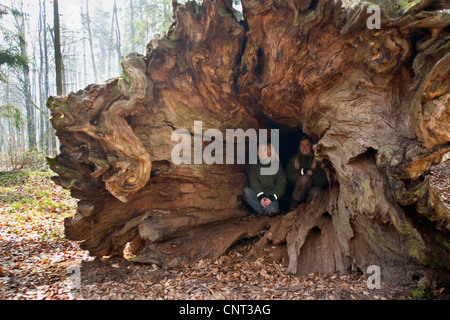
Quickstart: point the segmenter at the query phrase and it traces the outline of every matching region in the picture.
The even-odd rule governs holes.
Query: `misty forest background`
[[[55,2],[47,0],[6,0],[0,2],[0,171],[11,170],[35,170],[46,169],[45,156],[53,157],[58,153],[59,144],[49,120],[49,111],[46,107],[48,96],[63,95],[83,89],[90,84],[101,82],[121,74],[120,58],[131,52],[145,53],[145,46],[153,37],[166,31],[170,27],[173,12],[171,0],[60,0]]]

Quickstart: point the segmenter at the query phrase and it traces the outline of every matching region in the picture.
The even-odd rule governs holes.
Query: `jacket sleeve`
[[[294,155],[289,162],[286,170],[286,174],[287,180],[291,186],[295,186],[300,175],[300,174],[299,170],[295,169],[295,159],[296,155]]]
[[[263,193],[263,189],[259,180],[258,167],[255,165],[251,165],[249,171],[249,187],[255,191],[257,195],[260,195],[260,193]]]
[[[327,188],[329,184],[326,172],[324,170],[322,167],[322,164],[319,162],[317,165],[312,178],[313,178],[313,184],[319,186],[323,188]]]

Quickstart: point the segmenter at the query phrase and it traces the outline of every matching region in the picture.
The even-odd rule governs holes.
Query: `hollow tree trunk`
[[[270,1],[242,0],[244,20],[237,22],[230,0],[205,0],[203,5],[190,2],[176,8],[174,23],[166,35],[151,40],[145,56],[130,54],[122,59],[123,76],[64,97],[54,97],[49,100],[53,124],[61,141],[61,154],[50,161],[51,168],[60,175],[54,179],[80,200],[77,214],[65,221],[66,234],[70,239],[83,241],[81,246],[95,256],[120,254],[129,241],[145,243],[135,260],[169,266],[201,257],[221,255],[238,239],[257,236],[261,230],[269,229],[248,258],[264,254],[264,246],[278,246],[288,259],[288,271],[293,273],[365,270],[371,264],[379,265],[387,281],[406,277],[407,269],[432,268],[447,272],[450,268],[449,236],[450,214],[429,188],[428,169],[450,150],[449,106],[450,66],[448,15],[440,10],[445,4],[428,0],[416,1],[405,8],[400,5],[382,8],[381,29],[369,29],[365,23],[371,16],[363,5],[350,10],[333,1]],[[194,136],[194,121],[203,121],[203,129],[272,128],[288,129],[299,128],[318,140],[315,152],[325,165],[331,182],[330,190],[310,205],[303,205],[281,218],[269,219],[244,218],[248,213],[241,203],[240,194],[246,183],[244,165],[174,165],[170,153],[177,143],[170,139],[175,129],[186,129]]]

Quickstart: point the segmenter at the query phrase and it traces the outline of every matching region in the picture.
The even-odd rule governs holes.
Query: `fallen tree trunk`
[[[244,20],[237,21],[230,0],[205,0],[203,5],[189,2],[175,10],[174,23],[166,35],[151,40],[145,56],[131,54],[122,59],[123,76],[64,97],[49,98],[53,125],[61,142],[61,154],[48,162],[56,173],[55,182],[71,190],[74,197],[80,199],[77,215],[65,220],[66,237],[83,242],[81,246],[95,256],[121,254],[126,244],[137,239],[144,243],[135,260],[169,266],[203,257],[221,255],[240,238],[256,236],[264,230],[269,229],[249,258],[266,252],[260,249],[266,245],[279,247],[291,273],[365,271],[370,264],[379,265],[391,281],[410,277],[405,270],[431,269],[446,272],[450,271],[450,213],[428,189],[427,171],[450,151],[449,105],[450,87],[449,18],[439,1],[417,0],[407,5],[381,6],[381,29],[369,29],[367,22],[371,15],[362,4],[352,10],[332,1],[242,1]],[[272,219],[249,226],[247,222],[238,222],[249,213],[241,204],[241,192],[246,183],[244,165],[174,164],[171,153],[179,141],[172,141],[172,132],[183,128],[196,149],[195,121],[201,121],[205,130],[277,128],[286,133],[301,130],[318,140],[315,152],[325,165],[331,184],[330,191],[319,201],[289,213],[281,219]],[[209,142],[203,138],[202,148]]]

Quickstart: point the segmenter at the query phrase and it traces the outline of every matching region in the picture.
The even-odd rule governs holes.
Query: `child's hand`
[[[261,205],[265,208],[271,204],[271,200],[268,198],[263,198],[261,201]]]

